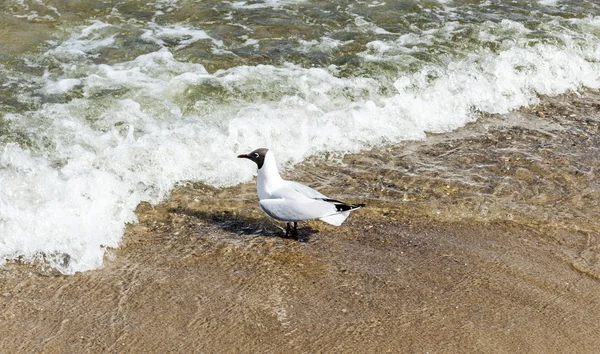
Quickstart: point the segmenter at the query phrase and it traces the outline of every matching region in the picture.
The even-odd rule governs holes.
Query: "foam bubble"
[[[270,8],[277,9],[282,7],[296,4],[305,2],[305,0],[265,0],[260,2],[246,1],[237,1],[230,3],[233,8],[244,9],[255,9]]]
[[[343,41],[333,39],[327,36],[325,36],[318,39],[314,39],[309,41],[299,39],[301,40],[298,41],[301,50],[305,51],[309,51],[316,50],[328,53],[328,52],[332,52],[345,45],[349,44],[353,42],[353,40]]]
[[[538,3],[542,5],[551,6],[556,6],[559,0],[538,0]]]
[[[99,20],[93,20],[91,25],[82,29],[81,33],[75,33],[68,39],[62,42],[61,44],[45,53],[44,56],[55,60],[69,61],[97,56],[94,52],[97,49],[107,47],[115,43],[114,34],[110,33],[111,29],[114,31],[114,26]]]
[[[26,3],[25,0],[18,0],[12,2],[11,6],[7,4],[7,8],[8,12],[12,12],[13,17],[26,19],[30,21],[47,22],[53,22],[62,16],[61,15],[57,8],[48,4],[38,1],[30,3]]]
[[[180,24],[178,24],[167,26],[159,26],[155,24],[152,24],[153,29],[145,32],[141,37],[141,38],[158,44],[164,47],[167,42],[172,42],[176,41],[178,44],[174,49],[180,49],[200,40],[211,40],[216,46],[221,47],[223,46],[223,42],[215,39],[208,35],[205,31],[191,28]]]

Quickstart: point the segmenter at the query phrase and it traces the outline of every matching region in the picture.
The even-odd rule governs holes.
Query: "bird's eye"
[[[258,158],[259,156],[259,154],[258,153],[254,153],[253,156],[254,158]]]

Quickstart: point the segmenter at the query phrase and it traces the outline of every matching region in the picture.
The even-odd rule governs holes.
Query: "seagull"
[[[286,237],[290,234],[291,225],[293,221],[293,234],[297,236],[297,222],[313,219],[317,219],[339,227],[349,215],[351,211],[364,207],[366,204],[351,204],[332,199],[311,188],[300,183],[282,179],[277,169],[274,153],[265,148],[259,148],[247,154],[241,154],[237,158],[246,158],[256,163],[258,168],[257,187],[260,208],[268,215],[278,220],[287,222]]]

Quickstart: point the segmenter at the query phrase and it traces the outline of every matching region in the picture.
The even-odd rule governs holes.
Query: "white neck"
[[[263,165],[258,171],[257,181],[257,185],[258,195],[260,200],[269,198],[271,194],[283,181],[279,174],[274,156],[270,151],[267,151],[264,161]]]

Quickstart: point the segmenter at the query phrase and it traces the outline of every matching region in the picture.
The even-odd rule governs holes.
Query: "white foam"
[[[371,32],[378,34],[392,34],[384,29],[379,27],[373,23],[368,21],[362,16],[354,14],[351,15],[354,17],[354,22],[358,29]]]
[[[551,6],[556,6],[559,1],[560,0],[538,0],[538,3],[542,5]]]
[[[56,81],[50,80],[52,79],[47,79],[47,83],[41,92],[46,95],[60,94],[64,94],[81,84],[81,80],[73,78],[68,78],[66,79],[61,79]]]
[[[41,1],[38,1],[28,4],[23,0],[12,1],[12,6],[8,5],[6,10],[12,12],[12,16],[18,18],[24,18],[30,21],[49,22],[55,21],[62,16],[61,15],[56,7],[46,4]]]
[[[233,8],[244,9],[255,9],[270,8],[277,9],[282,7],[287,6],[293,5],[305,2],[307,0],[265,0],[260,2],[248,1],[236,1],[229,3]]]
[[[297,48],[306,52],[314,50],[318,50],[327,53],[332,52],[336,50],[340,47],[349,44],[353,42],[353,40],[343,41],[333,39],[327,36],[325,36],[318,39],[314,39],[309,41],[303,40],[298,40],[299,48]]]
[[[223,46],[223,42],[215,39],[208,35],[205,31],[191,28],[180,24],[165,26],[159,26],[155,24],[152,24],[153,29],[146,31],[141,37],[141,38],[158,44],[165,47],[166,41],[177,41],[178,45],[174,49],[180,49],[200,40],[211,40],[216,46],[221,47]]]
[[[40,250],[44,252],[48,263],[65,273],[72,273],[79,270],[92,269],[101,266],[105,247],[113,247],[117,246],[124,227],[123,221],[131,222],[136,220],[132,211],[135,206],[127,203],[128,186],[110,173],[92,168],[89,164],[85,165],[82,160],[92,161],[94,156],[80,148],[79,167],[65,173],[58,171],[44,158],[32,156],[30,152],[11,144],[4,147],[0,160],[3,172],[0,176],[0,183],[4,187],[0,192],[0,235],[3,236],[0,243],[0,254],[7,258],[22,257],[27,261],[41,258]],[[73,262],[65,262],[64,255],[69,255]],[[72,150],[79,149],[73,145]]]
[[[44,55],[49,58],[67,61],[98,56],[93,52],[97,49],[108,47],[115,42],[114,35],[108,33],[113,26],[107,23],[95,19],[90,26],[86,27],[79,33],[75,33],[69,38],[53,49],[48,51]]]
[[[366,6],[371,7],[376,7],[385,6],[386,4],[386,2],[374,1],[371,2]]]
[[[443,132],[455,129],[475,119],[474,111],[502,113],[537,101],[537,94],[557,94],[586,87],[600,88],[600,45],[565,39],[560,47],[547,44],[513,45],[497,53],[483,51],[441,64],[427,64],[418,72],[399,77],[389,83],[378,78],[362,77],[338,78],[337,68],[305,68],[292,64],[276,67],[268,65],[244,66],[208,73],[202,65],[177,61],[168,47],[115,65],[96,64],[89,59],[99,47],[110,44],[114,29],[102,22],[96,22],[45,54],[46,58],[65,62],[64,76],[43,78],[45,85],[37,92],[42,95],[68,95],[75,87],[82,92],[81,98],[44,104],[38,111],[5,115],[14,130],[26,132],[34,143],[28,148],[14,144],[4,144],[0,151],[0,252],[2,259],[21,258],[28,262],[45,255],[47,263],[67,274],[101,267],[106,247],[117,247],[126,223],[135,221],[134,209],[142,201],[156,203],[165,198],[179,181],[194,180],[217,186],[227,186],[250,180],[256,171],[254,165],[237,160],[235,155],[260,147],[271,147],[282,166],[290,166],[310,156],[328,152],[354,152],[380,144],[424,138],[427,132]],[[426,33],[423,38],[407,36],[370,43],[367,60],[386,61],[408,49],[430,43]],[[598,18],[581,21],[582,26],[597,26]],[[152,39],[167,31],[153,27]]]

